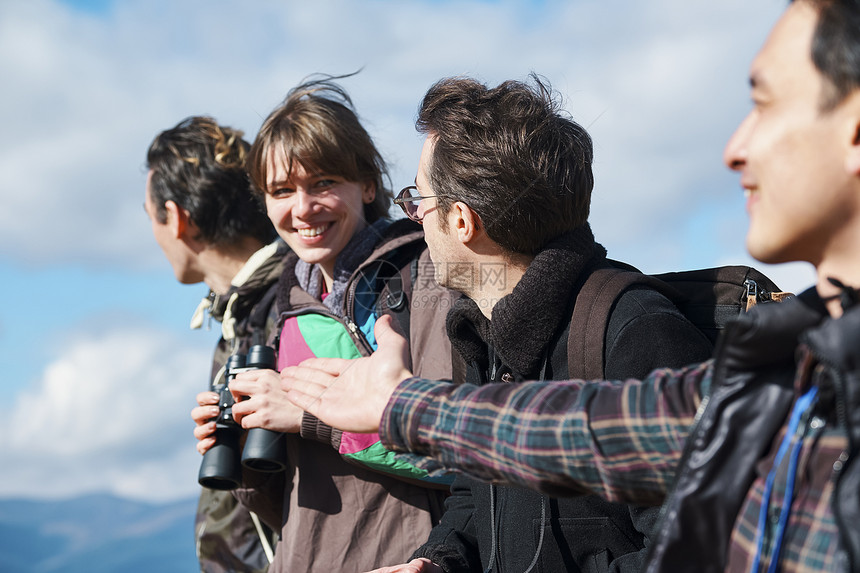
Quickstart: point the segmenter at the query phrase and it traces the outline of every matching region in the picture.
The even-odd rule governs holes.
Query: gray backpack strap
[[[665,294],[670,294],[672,289],[660,280],[638,272],[613,268],[598,268],[587,278],[576,298],[569,329],[568,344],[568,359],[569,377],[574,379],[595,380],[604,379],[604,369],[605,339],[610,313],[616,301],[624,291],[635,284],[646,284]]]

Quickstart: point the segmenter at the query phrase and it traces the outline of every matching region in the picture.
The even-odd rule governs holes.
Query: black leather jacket
[[[674,488],[663,507],[663,514],[645,571],[725,571],[730,564],[731,539],[738,517],[763,460],[771,453],[801,388],[818,385],[820,397],[814,415],[848,436],[847,446],[836,464],[819,464],[807,470],[835,480],[835,491],[830,506],[840,534],[834,571],[858,571],[860,567],[860,476],[856,453],[860,438],[860,305],[849,309],[840,319],[831,319],[813,288],[786,303],[759,306],[728,326],[716,351],[711,391],[699,411],[698,420],[687,441]]]

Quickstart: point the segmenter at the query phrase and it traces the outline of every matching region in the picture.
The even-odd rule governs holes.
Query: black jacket
[[[820,509],[794,523],[785,535],[810,539],[809,524],[835,521],[839,543],[820,530],[812,544],[821,550],[827,571],[860,571],[860,466],[857,462],[860,432],[860,305],[854,305],[840,319],[831,319],[814,289],[810,289],[792,301],[758,307],[728,325],[716,351],[711,387],[697,423],[686,442],[675,485],[664,505],[665,518],[660,521],[647,571],[720,571],[737,568],[730,561],[737,552],[737,561],[745,562],[748,547],[733,548],[732,537],[738,535],[738,523],[743,529],[754,528],[755,514],[751,520],[742,509],[751,498],[760,499],[753,491],[753,481],[762,479],[784,432],[787,418],[798,396],[808,388],[818,387],[818,398],[810,414],[800,422],[804,445],[799,458],[803,460],[819,459],[821,463],[800,466],[797,488],[813,483],[835,483],[829,504],[820,492],[806,494]],[[842,453],[828,460],[816,453],[823,432],[833,432],[848,439]],[[794,555],[794,560],[818,571],[822,566],[806,564],[807,555]],[[784,473],[776,481],[785,483]]]
[[[442,522],[434,529],[427,543],[412,556],[428,558],[450,572],[486,570],[492,560],[498,573],[523,573],[535,561],[532,571],[582,571],[586,572],[639,571],[644,558],[646,534],[657,518],[658,508],[645,509],[607,502],[596,496],[563,499],[551,498],[525,489],[493,486],[465,477],[456,477]],[[478,384],[532,380],[563,380],[568,378],[567,347],[569,324],[576,296],[591,270],[605,263],[605,250],[595,242],[587,225],[550,243],[534,260],[514,290],[494,307],[491,321],[487,320],[474,302],[462,297],[448,315],[448,331],[453,345],[467,363],[466,382]],[[709,342],[664,296],[646,287],[635,286],[621,296],[612,312],[606,334],[605,356],[607,378],[643,377],[657,366],[681,366],[708,358],[712,350]]]

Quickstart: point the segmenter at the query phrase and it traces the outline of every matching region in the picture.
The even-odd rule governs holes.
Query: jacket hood
[[[224,324],[245,315],[258,299],[257,293],[261,293],[279,277],[282,271],[285,256],[291,251],[280,238],[273,242],[263,247],[253,254],[231,282],[231,287],[225,294],[219,295],[210,289],[208,295],[202,299],[192,317],[190,327],[195,330],[203,326],[204,316],[207,311],[211,317],[222,323],[222,333],[227,340],[233,337],[232,326]]]
[[[453,346],[467,362],[477,362],[484,370],[489,364],[487,345],[491,346],[500,359],[522,379],[536,376],[544,359],[545,350],[563,323],[563,319],[568,318],[577,292],[591,269],[605,259],[606,250],[595,241],[590,226],[586,224],[553,240],[537,254],[512,292],[501,299],[493,308],[491,321],[486,319],[475,302],[464,296],[457,300],[447,319],[447,330]]]

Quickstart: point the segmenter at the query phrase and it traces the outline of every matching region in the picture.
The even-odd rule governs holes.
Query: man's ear
[[[849,147],[846,159],[846,170],[851,174],[855,176],[860,176],[860,122],[858,122],[855,128],[852,144]]]
[[[464,203],[460,202],[456,202],[452,206],[451,213],[454,217],[449,217],[449,221],[451,221],[453,226],[453,230],[457,233],[457,237],[463,244],[467,244],[475,239],[481,231],[481,224],[480,217],[469,207]]]
[[[177,239],[183,239],[187,234],[190,222],[189,214],[185,209],[181,208],[172,200],[165,201],[165,207],[167,220],[167,224],[171,230],[171,234]]]
[[[845,106],[848,123],[845,134],[851,139],[848,143],[845,166],[847,171],[852,175],[860,177],[860,90],[855,90],[855,92],[850,96],[841,105]]]

